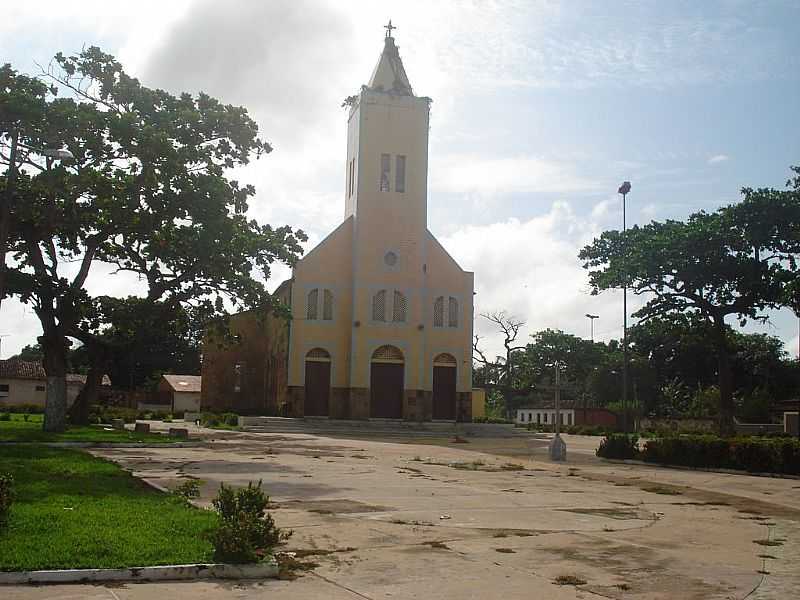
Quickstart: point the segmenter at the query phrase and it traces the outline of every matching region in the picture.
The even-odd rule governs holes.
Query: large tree
[[[42,324],[41,342],[48,385],[45,429],[64,429],[66,408],[64,379],[69,338],[76,338],[86,346],[95,370],[90,369],[89,385],[98,382],[110,348],[96,320],[103,316],[85,289],[87,277],[99,261],[138,276],[146,284],[145,301],[173,306],[189,304],[222,313],[229,301],[233,306],[270,308],[274,303],[263,285],[275,260],[292,264],[299,255],[304,235],[285,226],[276,229],[247,218],[248,202],[256,190],[229,177],[230,170],[272,149],[258,137],[258,127],[243,108],[223,104],[205,94],[176,96],[146,87],[127,74],[114,58],[93,47],[73,56],[57,55],[43,77],[52,81],[41,121],[17,123],[12,134],[27,151],[12,193],[17,200],[10,213],[10,243],[13,256],[7,291],[32,304]],[[42,157],[41,148],[66,147],[75,158],[55,165]],[[57,91],[67,97],[54,98]]]
[[[720,433],[732,435],[734,409],[730,338],[727,334],[726,318],[733,317],[743,325],[748,320],[767,321],[766,310],[785,305],[787,289],[798,276],[797,254],[800,225],[800,206],[796,187],[791,191],[744,189],[742,203],[724,207],[713,213],[700,212],[693,214],[684,222],[672,220],[633,227],[626,232],[607,231],[579,252],[585,268],[590,269],[590,281],[593,293],[627,285],[635,294],[647,296],[647,303],[634,315],[644,320],[681,313],[694,313],[708,323],[711,340],[717,352],[720,399],[719,414]]]

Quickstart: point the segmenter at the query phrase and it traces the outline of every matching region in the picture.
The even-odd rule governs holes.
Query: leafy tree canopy
[[[694,313],[711,325],[711,337],[717,350],[720,394],[720,427],[723,433],[731,433],[733,421],[733,395],[729,340],[726,330],[726,317],[733,316],[743,325],[750,319],[766,321],[766,309],[789,305],[799,277],[797,257],[800,252],[800,179],[793,179],[787,190],[743,189],[743,202],[724,207],[713,213],[700,212],[693,214],[684,222],[672,220],[633,227],[625,232],[607,231],[579,252],[585,268],[590,270],[590,283],[595,294],[607,289],[628,286],[635,294],[646,296],[647,302],[635,315],[644,320],[679,313]]]
[[[84,285],[95,263],[104,262],[119,271],[133,273],[147,285],[145,300],[176,306],[183,303],[221,314],[229,301],[235,307],[264,307],[286,311],[272,300],[263,283],[275,261],[294,264],[306,235],[290,228],[261,225],[245,215],[256,190],[229,177],[230,170],[272,150],[258,135],[258,127],[243,108],[224,104],[205,94],[175,96],[162,90],[148,88],[127,74],[113,57],[92,46],[74,57],[58,54],[42,78],[52,84],[44,87],[6,67],[3,71],[8,106],[0,119],[0,160],[7,166],[2,186],[11,192],[7,222],[9,250],[12,256],[5,292],[33,305],[42,325],[45,370],[52,379],[45,421],[46,429],[63,429],[65,408],[64,376],[69,336],[81,341],[99,366],[107,354],[95,323],[99,315],[108,314],[87,293]],[[74,159],[53,161],[46,150],[66,147]],[[13,142],[21,150],[12,164],[10,150]]]

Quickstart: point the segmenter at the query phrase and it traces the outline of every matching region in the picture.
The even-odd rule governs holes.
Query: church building
[[[258,325],[244,313],[238,326],[240,338],[262,335],[270,339],[242,341],[239,348],[222,350],[204,349],[203,404],[206,409],[247,408],[251,412],[350,419],[471,420],[471,350],[473,315],[473,273],[462,270],[427,228],[427,181],[430,98],[414,95],[389,24],[381,55],[367,86],[346,101],[349,106],[346,159],[344,173],[344,218],[341,224],[295,265],[292,277],[275,292],[291,306],[292,318],[282,331],[275,316]]]

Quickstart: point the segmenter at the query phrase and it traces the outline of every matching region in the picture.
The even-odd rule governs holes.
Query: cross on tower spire
[[[388,25],[385,25],[384,28],[387,29],[386,37],[391,39],[392,35],[392,30],[396,29],[398,27],[393,26],[391,20],[391,18],[388,23]]]

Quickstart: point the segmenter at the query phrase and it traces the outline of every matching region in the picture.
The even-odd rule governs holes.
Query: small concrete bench
[[[188,439],[189,435],[188,434],[188,429],[184,428],[169,428],[168,433],[169,437],[174,437],[182,439]]]
[[[138,421],[135,425],[134,431],[137,433],[147,434],[150,433],[150,424],[148,423],[138,423]]]
[[[113,429],[122,430],[126,429],[125,428],[125,423],[123,419],[112,419],[111,421],[111,425]]]

